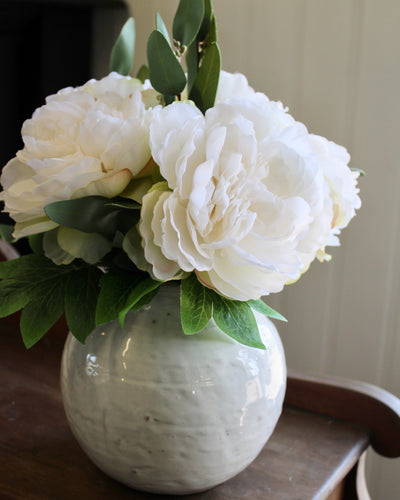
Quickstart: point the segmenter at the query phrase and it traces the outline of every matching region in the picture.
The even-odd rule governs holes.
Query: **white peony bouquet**
[[[137,79],[129,76],[133,61],[134,21],[127,21],[113,49],[110,74],[99,81],[91,80],[81,87],[64,89],[49,98],[22,127],[24,147],[4,168],[0,180],[3,187],[0,197],[16,226],[2,229],[2,236],[13,240],[28,236],[33,253],[0,265],[0,316],[22,309],[21,332],[28,348],[44,335],[64,311],[71,332],[83,343],[96,325],[118,318],[122,325],[127,312],[150,302],[163,282],[174,280],[181,282],[181,314],[184,333],[191,334],[201,331],[212,316],[222,330],[244,344],[263,348],[252,312],[253,308],[275,318],[283,318],[263,302],[260,297],[281,291],[284,285],[297,280],[315,258],[327,261],[326,246],[339,244],[338,236],[360,206],[357,185],[358,172],[349,169],[349,155],[343,147],[308,132],[305,126],[294,119],[280,103],[271,101],[263,94],[253,90],[243,75],[222,72],[213,11],[210,0],[181,0],[174,19],[172,43],[161,17],[157,13],[156,26],[147,43],[148,66],[140,69]]]

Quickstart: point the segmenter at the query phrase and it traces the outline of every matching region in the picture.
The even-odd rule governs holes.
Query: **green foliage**
[[[258,299],[260,300],[249,300],[247,303],[251,308],[268,317],[286,322],[287,322],[287,319],[278,312],[266,304],[265,303],[262,299]]]
[[[145,273],[138,271],[121,271],[117,269],[111,269],[105,274],[95,266],[90,266],[80,261],[67,265],[56,265],[44,256],[32,254],[10,261],[0,262],[0,317],[5,317],[22,309],[20,328],[25,346],[29,348],[42,338],[65,311],[68,328],[82,344],[97,325],[119,318],[122,325],[127,312],[131,309],[136,311],[153,299],[161,283],[153,280]]]
[[[245,345],[256,348],[265,349],[265,347],[262,343],[255,318],[250,306],[245,302],[236,301],[227,299],[215,293],[213,299],[213,318],[219,328],[237,341]]]
[[[124,25],[117,40],[116,41],[112,50],[110,61],[110,72],[115,71],[122,75],[126,76],[129,75],[132,69],[134,57],[135,39],[135,24],[133,18],[129,18]]]
[[[171,42],[169,36],[168,31],[162,18],[160,14],[157,11],[156,16],[156,28],[165,38],[171,47]]]
[[[111,200],[107,198],[99,196],[89,196],[83,198],[54,202],[45,206],[45,212],[53,221],[62,226],[67,227],[88,233],[98,233],[112,240],[116,231],[120,230],[123,234],[131,227],[135,225],[139,218],[139,214],[131,208],[138,208],[135,202],[123,199]]]
[[[154,30],[149,37],[147,45],[147,54],[149,70],[149,76],[152,86],[159,92],[164,95],[170,96],[179,95],[186,85],[186,77],[184,71],[167,40],[160,31]]]
[[[100,288],[99,287],[99,282],[103,272],[94,267],[87,267],[72,273],[66,282],[65,297],[65,313],[68,326],[75,336],[80,342],[84,343],[88,335],[92,332],[96,325],[95,319],[97,302]]]
[[[138,282],[138,277],[132,273],[128,273],[124,271],[120,271],[116,269],[110,269],[107,273],[102,276],[100,282],[100,291],[96,311],[95,320],[97,325],[108,322],[118,317],[120,311],[124,309],[129,296],[132,290]]]
[[[248,303],[228,299],[222,296],[210,289],[205,287],[198,281],[196,276],[193,274],[181,282],[181,320],[184,333],[190,335],[200,332],[207,324],[211,317],[222,331],[240,343],[256,348],[265,349],[261,340],[257,324],[252,309]]]
[[[19,289],[18,283],[13,280],[4,280],[0,282],[0,318],[2,318],[12,314],[18,311],[24,307],[29,302],[31,298],[29,293]]]
[[[30,347],[36,343],[60,317],[64,310],[64,301],[65,285],[70,275],[80,269],[76,265],[57,266],[44,256],[32,254],[14,260],[0,263],[0,276],[3,280],[0,284],[0,316],[3,317],[23,308],[20,326],[25,346]],[[82,310],[86,304],[81,303]]]
[[[188,48],[186,55],[186,61],[188,77],[187,78],[187,84],[189,95],[191,91],[198,72],[199,57],[197,43],[195,40]]]
[[[29,244],[33,252],[42,256],[44,252],[43,247],[43,242],[44,236],[43,232],[38,234],[34,234],[29,236],[28,238]]]
[[[111,269],[107,273],[103,275],[100,281],[100,293],[98,299],[95,316],[97,325],[108,322],[118,317],[123,326],[125,316],[130,309],[137,310],[152,299],[161,283],[153,280],[145,273],[140,272],[132,273]]]
[[[217,44],[214,41],[206,51],[199,69],[196,76],[190,93],[190,99],[194,101],[199,109],[204,113],[208,109],[214,105],[218,86],[221,67],[221,58],[219,49]]]
[[[136,75],[136,79],[137,77],[143,84],[145,81],[145,80],[149,79],[149,70],[147,65],[142,65],[139,69]]]
[[[228,299],[201,284],[193,272],[188,278],[181,281],[181,296],[180,300],[182,328],[185,334],[190,335],[200,332],[207,324],[211,317],[222,331],[240,343],[256,348],[265,349],[261,340],[257,324],[252,309],[272,318],[286,321],[284,317],[261,300],[244,302]]]
[[[184,333],[189,335],[197,333],[205,327],[211,318],[212,312],[212,297],[208,290],[203,286],[201,284],[193,272],[187,279],[182,280],[181,285],[181,296],[180,301],[182,326]]]
[[[197,37],[200,40],[205,40],[206,38],[209,34],[212,21],[215,19],[211,0],[204,0],[204,14],[201,26],[198,34]],[[216,39],[212,40],[216,42]]]
[[[205,9],[204,4],[204,0],[180,0],[173,22],[173,36],[174,40],[179,41],[181,45],[188,47],[196,38],[202,25]]]
[[[175,53],[165,25],[160,15],[156,13],[156,29],[150,35],[147,46],[147,54],[150,80],[153,87],[163,95],[165,105],[172,103],[181,93],[187,84],[189,97],[203,113],[214,105],[221,67],[221,59],[217,41],[216,25],[211,0],[180,0],[173,22],[173,33]],[[179,59],[186,52],[187,80]]]
[[[153,298],[154,294],[158,289],[161,284],[161,282],[156,281],[145,275],[146,276],[139,280],[132,290],[128,297],[124,308],[120,311],[118,315],[121,326],[123,328],[126,314],[132,309],[137,310],[139,309],[139,303],[141,308],[141,306],[147,303]]]
[[[52,327],[61,316],[64,310],[64,280],[54,281],[50,281],[35,294],[24,308],[21,315],[20,328],[24,343],[27,348],[31,347],[44,336],[47,331]]]
[[[133,200],[122,198],[121,198],[105,203],[105,206],[115,207],[119,208],[123,208],[133,210],[139,210],[141,209],[141,205]]]
[[[358,172],[361,178],[362,177],[366,175],[365,171],[364,171],[361,169],[353,167],[350,167],[351,171],[356,172]]]
[[[14,241],[12,234],[14,230],[14,226],[5,224],[0,224],[0,239],[4,240],[2,241],[10,242]]]

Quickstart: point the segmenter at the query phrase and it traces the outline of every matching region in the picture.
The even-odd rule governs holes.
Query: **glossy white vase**
[[[180,326],[179,287],[173,284],[164,286],[151,304],[134,313],[129,313],[123,331],[116,320],[96,329],[82,346],[70,333],[64,349],[61,373],[61,383],[64,406],[72,431],[83,449],[95,464],[108,475],[135,489],[164,494],[188,494],[208,489],[227,480],[240,472],[256,458],[270,436],[280,416],[286,384],[286,365],[281,341],[273,324],[262,315],[255,313],[266,351],[245,347],[221,332],[212,320],[201,333],[185,337]]]

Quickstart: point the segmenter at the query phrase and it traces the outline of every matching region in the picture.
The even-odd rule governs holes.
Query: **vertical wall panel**
[[[400,2],[396,0],[250,0],[214,0],[225,70],[243,72],[255,88],[268,94],[270,98],[282,101],[297,119],[306,123],[310,131],[323,135],[346,146],[351,152],[353,165],[366,170],[367,176],[360,181],[363,205],[358,215],[341,236],[342,247],[332,249],[332,263],[314,263],[308,273],[297,283],[287,287],[283,293],[269,297],[268,302],[289,318],[289,324],[278,324],[285,347],[289,366],[308,371],[325,372],[369,381],[400,395],[400,231],[399,223],[400,194]],[[368,470],[368,479],[373,499],[397,500],[400,496],[400,460],[384,460],[371,454]],[[177,0],[130,0],[139,32],[138,47],[142,63],[144,59],[144,43],[153,25],[155,9],[159,9],[169,26],[177,4]]]

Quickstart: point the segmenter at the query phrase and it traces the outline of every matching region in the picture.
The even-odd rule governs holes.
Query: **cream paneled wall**
[[[360,181],[363,207],[348,229],[343,232],[341,248],[333,249],[333,261],[328,264],[315,263],[302,279],[268,301],[290,319],[288,325],[279,325],[290,367],[316,372],[324,372],[364,380],[381,386],[400,396],[400,230],[399,226],[400,204],[400,1],[394,0],[213,0],[217,17],[224,69],[245,73],[253,86],[275,100],[281,100],[297,119],[306,123],[310,131],[327,137],[347,147],[352,154],[352,165],[367,171],[367,176]],[[154,23],[154,13],[158,9],[169,27],[177,4],[176,0],[129,0],[129,5],[137,21],[137,67],[145,60],[145,43]],[[397,500],[400,496],[400,461],[370,457],[368,476],[372,497],[378,500]]]

